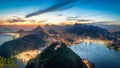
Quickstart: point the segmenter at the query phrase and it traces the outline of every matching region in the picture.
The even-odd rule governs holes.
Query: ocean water
[[[5,34],[0,34],[0,45],[4,43],[5,42],[12,40],[14,36],[13,35]]]
[[[95,64],[96,68],[120,68],[120,51],[114,51],[116,50],[106,48],[104,44],[92,43],[91,42],[88,46],[88,44],[84,42],[83,43],[75,45],[70,47],[73,51],[81,57],[81,58],[89,60],[93,63]]]

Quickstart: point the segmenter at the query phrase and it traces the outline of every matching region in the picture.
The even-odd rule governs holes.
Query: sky
[[[20,24],[25,24],[29,22],[25,20],[36,20],[37,22],[43,21],[40,23],[44,24],[48,23],[55,24],[69,22],[76,22],[85,23],[98,22],[100,23],[101,21],[103,25],[103,21],[106,24],[115,24],[120,25],[120,0],[0,0],[0,19],[10,20],[6,22],[12,24],[17,24],[16,23],[16,22]],[[26,21],[21,21],[21,19],[24,20]],[[23,22],[25,23],[20,23]],[[17,20],[19,21],[16,21]],[[12,23],[11,22],[12,20]]]

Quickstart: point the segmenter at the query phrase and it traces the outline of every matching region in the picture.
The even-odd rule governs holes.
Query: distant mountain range
[[[111,32],[113,32],[120,31],[120,25],[108,25],[96,24],[89,24],[92,25],[97,26],[101,28],[109,30]]]
[[[49,29],[48,32],[50,34],[57,34],[57,32],[55,30],[51,29]]]
[[[110,36],[110,33],[107,29],[101,28],[97,26],[90,25],[82,24],[73,24],[75,25],[71,25],[59,26],[45,26],[46,29],[54,29],[56,31],[60,31],[64,33],[76,34],[80,36],[86,37],[97,38],[102,38],[100,39],[105,38],[110,38],[109,34]]]
[[[83,38],[87,38],[85,37],[89,38],[88,37],[92,39],[109,40],[107,41],[111,42],[113,42],[108,44],[107,42],[106,46],[109,48],[111,48],[116,50],[120,50],[120,42],[119,44],[120,40],[120,33],[119,35],[120,31],[113,31],[109,29],[109,30],[106,29],[102,27],[96,26],[98,25],[94,25],[88,24],[89,25],[85,24],[77,24],[77,23],[73,25],[58,26],[52,25],[54,26],[48,26],[48,25],[44,27],[47,29],[54,29],[55,31],[59,31],[64,34],[65,33],[76,35],[81,36]],[[117,28],[119,28],[118,26]],[[115,29],[114,27],[113,29]]]
[[[86,36],[94,38],[101,38],[101,36],[104,37],[109,37],[107,36],[111,33],[107,31],[109,30],[103,29],[101,28],[96,26],[83,24],[74,24],[76,25],[72,25],[69,29],[64,30],[64,32],[68,33],[75,34],[85,37]]]
[[[97,26],[82,24],[74,24],[74,25],[58,26],[45,26],[44,29],[39,26],[38,26],[32,30],[31,31],[27,31],[30,33],[20,38],[6,42],[1,45],[0,46],[0,56],[4,56],[9,57],[11,55],[17,54],[22,52],[23,51],[29,50],[40,49],[38,48],[46,46],[44,44],[49,41],[43,40],[43,38],[46,38],[46,40],[49,36],[49,34],[60,34],[57,32],[59,31],[63,34],[65,33],[79,35],[77,36],[82,36],[83,38],[85,37],[89,37],[95,39],[93,38],[102,39],[104,40],[105,39],[112,41],[114,41],[114,43],[108,45],[108,46],[110,49],[112,45],[112,49],[114,46],[114,49],[119,50],[120,46],[119,43],[120,45],[119,41],[120,43],[120,32],[118,31],[119,32],[114,32],[112,33],[105,29],[101,28]],[[68,38],[65,37],[67,36],[62,37],[68,40],[70,39],[70,41],[74,42],[75,40]],[[57,37],[56,35],[55,37],[51,37],[51,40]],[[19,33],[22,32],[24,32],[24,30],[20,30],[22,31],[19,31]],[[59,37],[58,42],[60,38],[61,40],[61,36],[59,35]],[[45,31],[47,31],[48,30],[47,34]],[[72,38],[72,35],[71,36]]]

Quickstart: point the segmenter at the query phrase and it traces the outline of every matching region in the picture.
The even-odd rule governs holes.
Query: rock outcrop
[[[80,57],[76,54],[69,48],[63,43],[59,44],[61,43],[52,43],[50,46],[43,50],[41,54],[40,54],[34,59],[30,60],[27,64],[25,68],[90,68],[88,67],[92,68],[94,67],[88,66],[86,65]]]

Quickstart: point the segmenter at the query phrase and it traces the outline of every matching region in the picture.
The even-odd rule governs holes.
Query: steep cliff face
[[[44,50],[43,50],[41,54],[40,54],[34,59],[30,60],[27,64],[25,68],[89,68],[84,63],[80,57],[76,54],[69,48],[64,43],[60,44],[56,43],[52,43],[51,45]]]

